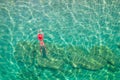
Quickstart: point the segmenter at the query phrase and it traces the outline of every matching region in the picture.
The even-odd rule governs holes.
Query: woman
[[[42,57],[46,58],[47,57],[46,53],[46,49],[43,39],[44,41],[44,35],[41,29],[40,29],[38,33],[38,40],[40,40],[40,49],[42,56]]]

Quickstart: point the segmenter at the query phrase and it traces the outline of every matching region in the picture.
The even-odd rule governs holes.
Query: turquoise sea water
[[[120,23],[120,0],[0,0],[0,80],[120,80]],[[44,41],[46,45],[47,55],[49,59],[42,58],[41,56],[39,42],[37,39],[37,34],[39,29],[42,29],[44,33]]]

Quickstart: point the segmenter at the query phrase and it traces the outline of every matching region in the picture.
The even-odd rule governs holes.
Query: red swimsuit
[[[42,41],[44,37],[44,35],[42,34],[38,34],[38,40]]]

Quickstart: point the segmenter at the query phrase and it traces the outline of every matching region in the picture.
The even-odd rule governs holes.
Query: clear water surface
[[[119,80],[120,78],[120,0],[0,0],[0,80]],[[48,59],[42,57],[40,51],[40,47],[39,42],[37,38],[38,29],[42,29],[44,33],[44,40],[46,47]]]

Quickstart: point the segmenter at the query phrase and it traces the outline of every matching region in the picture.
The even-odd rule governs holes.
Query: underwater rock
[[[68,56],[69,55],[68,57],[70,58],[68,59],[71,64],[72,64],[74,68],[81,68],[81,67],[85,69],[92,70],[98,70],[102,68],[106,65],[106,61],[104,60],[100,57],[94,56],[87,54],[82,50],[78,47],[74,46],[76,47],[68,47],[68,49],[67,49],[69,52]]]
[[[44,68],[49,69],[59,70],[61,65],[64,63],[62,62],[64,61],[60,60],[55,61],[57,60],[53,61],[55,60],[51,60],[44,58],[40,57],[42,58],[38,57],[40,58],[37,58],[37,64],[34,65],[39,66],[40,66]]]
[[[98,46],[100,47],[96,46],[92,48],[90,53],[91,55],[95,55],[100,57],[104,59],[104,61],[105,59],[107,63],[114,66],[120,66],[120,57],[119,59],[120,56],[115,55],[108,47],[102,46]]]
[[[48,55],[51,55],[49,56],[55,59],[59,60],[63,59],[64,56],[65,58],[65,51],[64,47],[60,46],[62,45],[56,44],[52,44],[48,43],[50,44],[46,43],[46,46]]]
[[[29,42],[18,42],[15,48],[15,53],[14,54],[16,61],[20,61],[24,63],[25,64],[32,64],[35,58],[37,52],[39,52],[38,49],[39,51],[39,47]]]
[[[107,47],[107,51],[105,47],[94,47],[93,50],[92,48],[90,53],[89,53],[83,49],[78,46],[73,46],[69,45],[65,48],[60,45],[56,44],[50,44],[46,43],[47,53],[47,57],[49,58],[43,58],[40,52],[40,47],[38,43],[32,42],[34,43],[26,42],[18,42],[15,48],[15,51],[14,56],[19,66],[23,66],[23,65],[28,67],[31,66],[44,68],[49,69],[58,70],[62,70],[79,69],[81,68],[89,70],[98,70],[105,67],[108,64],[112,65],[116,65],[117,63],[115,58],[114,60],[114,55]],[[105,55],[103,54],[106,53]],[[67,67],[68,69],[65,68]]]
[[[25,42],[18,42],[16,46],[14,55],[16,60],[18,64],[21,63],[19,64],[23,64],[27,66],[33,66],[33,65],[35,66],[39,66],[45,68],[56,69],[56,70],[60,68],[60,67],[64,61],[61,59],[60,61],[59,57],[63,58],[60,56],[63,56],[59,53],[58,55],[58,52],[60,52],[59,50],[61,50],[62,53],[63,51],[60,49],[57,50],[59,51],[55,51],[58,49],[55,47],[54,46],[56,45],[47,45],[47,54],[48,52],[47,57],[49,58],[43,58],[40,52],[40,48],[39,44],[35,43]]]

